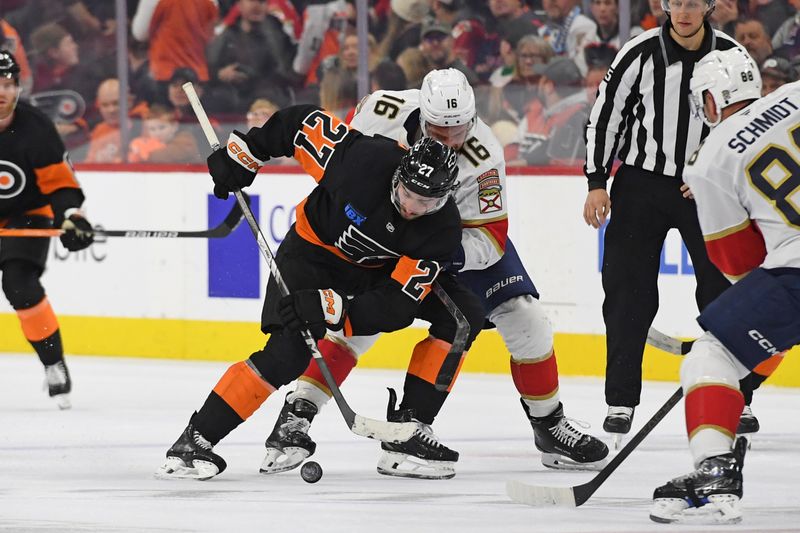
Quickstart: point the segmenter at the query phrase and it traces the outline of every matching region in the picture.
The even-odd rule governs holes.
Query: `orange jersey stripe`
[[[61,188],[81,188],[71,168],[65,161],[61,162],[49,165],[35,170],[38,185],[42,193],[47,195]]]
[[[296,208],[296,218],[295,229],[299,236],[305,240],[315,245],[320,246],[343,260],[357,265],[363,268],[381,268],[382,265],[363,265],[356,263],[349,258],[342,252],[334,246],[326,244],[319,238],[311,226],[305,212],[306,198],[299,203]],[[345,324],[346,330],[349,326],[349,319]]]
[[[56,316],[46,296],[39,303],[32,307],[27,309],[17,310],[16,312],[21,324],[22,330],[27,340],[37,342],[45,339],[49,337],[58,330],[59,326]]]
[[[24,213],[27,216],[42,216],[50,218],[53,218],[54,214],[51,205],[47,205],[42,207],[36,208],[29,210]],[[6,227],[10,219],[0,219],[0,228]]]
[[[276,389],[262,378],[250,367],[246,361],[242,361],[229,367],[226,372],[212,390],[219,396],[244,420],[250,417]]]
[[[318,111],[312,113],[304,120],[302,129],[297,132],[294,139],[295,148],[294,157],[300,164],[304,170],[318,182],[322,179],[325,169],[337,143],[343,139],[350,127],[331,113]],[[330,138],[330,135],[336,135],[336,140]],[[314,125],[309,125],[309,119]]]
[[[740,277],[758,267],[763,261],[766,256],[765,242],[757,226],[749,220],[743,224],[733,229],[735,231],[725,232],[705,236],[707,250],[710,259],[724,275],[731,277]]]
[[[404,287],[415,278],[414,288],[406,291],[411,297],[411,291],[415,288],[421,291],[416,300],[421,301],[430,293],[435,276],[429,277],[430,272],[419,268],[420,261],[404,256],[399,259],[392,273],[391,277]]]
[[[752,371],[763,376],[771,376],[778,367],[782,361],[787,352],[785,351],[775,355],[774,355],[758,364]]]
[[[685,402],[686,424],[687,433],[690,439],[698,430],[706,428],[712,428],[722,432],[731,437],[735,435],[739,420],[744,404],[743,394],[736,388],[721,384],[701,384],[690,389],[686,396]]]

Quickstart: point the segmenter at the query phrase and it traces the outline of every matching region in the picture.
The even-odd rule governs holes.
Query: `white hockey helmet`
[[[690,105],[694,114],[702,118],[705,123],[712,127],[717,125],[721,119],[721,110],[729,105],[743,101],[761,98],[762,81],[758,67],[746,50],[740,47],[735,47],[725,51],[715,50],[707,54],[695,65],[693,75],[690,84]],[[715,101],[717,120],[713,123],[709,121],[705,114],[704,107],[704,91],[709,91]]]
[[[705,18],[707,19],[715,9],[716,0],[673,0],[673,5],[680,5],[689,4],[690,7],[693,2],[704,3],[706,4],[706,10],[704,14]],[[664,12],[670,16],[671,8],[669,4],[669,0],[661,0],[661,6]]]
[[[447,127],[469,124],[471,128],[476,123],[476,108],[474,92],[463,73],[457,69],[449,68],[429,72],[423,79],[420,94],[420,117],[422,133],[427,137],[426,124]]]

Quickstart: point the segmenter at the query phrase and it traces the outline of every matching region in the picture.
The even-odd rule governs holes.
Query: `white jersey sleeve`
[[[460,186],[455,195],[462,222],[462,246],[464,250],[464,265],[462,270],[482,270],[496,263],[504,253],[508,227],[505,164],[503,149],[488,126],[479,119],[460,152],[458,164]],[[378,134],[394,139],[409,146],[418,127],[419,89],[403,91],[377,91],[364,98],[359,105],[350,125],[365,134]]]
[[[800,267],[800,81],[785,86],[734,115],[715,128],[688,163],[684,176],[696,199],[699,219],[710,258],[726,276],[733,280],[741,278],[754,268]]]

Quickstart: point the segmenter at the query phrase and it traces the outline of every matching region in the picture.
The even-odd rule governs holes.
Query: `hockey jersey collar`
[[[667,66],[685,60],[689,60],[694,61],[698,60],[716,48],[716,33],[707,20],[703,23],[705,31],[702,43],[699,49],[695,51],[687,50],[678,44],[670,34],[671,23],[669,18],[661,27],[659,36],[663,58]]]

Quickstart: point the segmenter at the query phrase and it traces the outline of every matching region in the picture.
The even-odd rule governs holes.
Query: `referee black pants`
[[[611,190],[612,214],[605,236],[602,281],[605,294],[603,313],[606,328],[607,358],[605,393],[607,405],[634,407],[639,404],[641,390],[643,353],[648,330],[657,312],[659,302],[658,281],[661,251],[668,231],[673,227],[679,231],[691,258],[697,283],[695,294],[697,305],[701,311],[731,284],[708,259],[693,200],[683,198],[679,179],[651,173],[634,167],[623,165],[615,176]]]

